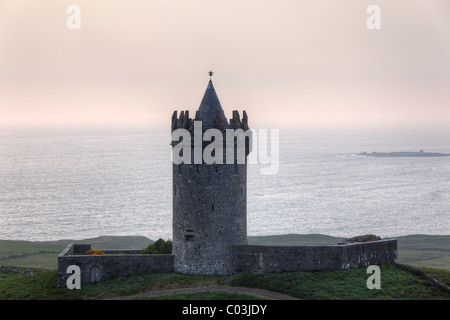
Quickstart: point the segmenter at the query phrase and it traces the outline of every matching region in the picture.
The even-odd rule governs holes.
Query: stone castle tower
[[[194,142],[192,137],[191,150],[192,161],[189,163],[173,164],[173,241],[174,271],[193,274],[216,274],[223,275],[232,273],[234,269],[232,255],[232,245],[238,245],[247,244],[247,163],[238,164],[235,151],[234,163],[225,162],[226,138],[225,130],[230,129],[248,129],[248,119],[244,110],[242,120],[237,111],[233,111],[233,117],[229,122],[225,115],[211,80],[193,120],[189,115],[189,111],[181,111],[179,117],[176,110],[172,117],[172,131],[182,128],[188,130],[194,137],[194,124],[201,124],[202,134],[209,129],[216,129],[222,132],[224,146],[223,151],[223,164],[207,164],[203,159],[201,164],[194,164]],[[249,140],[245,141],[245,157],[250,152]],[[205,140],[201,146],[202,153],[211,142]],[[171,144],[174,146],[179,142],[175,141]],[[236,150],[236,139],[234,149]]]
[[[228,121],[221,106],[212,82],[209,81],[206,91],[194,119],[189,117],[189,111],[181,111],[179,118],[176,110],[172,117],[172,137],[177,137],[180,132],[180,139],[172,141],[174,156],[178,152],[184,161],[174,161],[172,173],[173,177],[173,254],[150,255],[141,253],[141,249],[133,250],[106,250],[108,254],[95,256],[83,254],[91,248],[91,244],[70,244],[58,255],[58,274],[57,287],[65,287],[71,273],[67,271],[76,264],[81,270],[81,284],[96,282],[120,275],[126,276],[135,272],[171,272],[175,271],[183,273],[228,275],[234,273],[292,272],[318,270],[339,270],[372,265],[397,263],[397,239],[392,239],[355,243],[344,243],[337,245],[275,246],[247,245],[247,156],[250,151],[251,139],[247,116],[244,110],[242,120],[237,111],[233,111],[233,117]],[[222,140],[224,147],[221,155],[218,141],[206,137],[212,132],[211,137],[227,137],[226,133],[247,132],[249,140],[243,135]],[[213,157],[217,164],[204,154],[218,152]],[[195,157],[195,150],[200,150],[204,157]],[[234,150],[234,156],[226,147],[227,142]],[[196,138],[199,131],[200,143]]]

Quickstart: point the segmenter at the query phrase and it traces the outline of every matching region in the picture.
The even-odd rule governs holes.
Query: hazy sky
[[[362,125],[450,125],[450,1],[445,0],[198,0],[0,0],[0,124],[32,123],[81,124],[133,123],[168,126],[173,110],[197,110],[209,79],[207,71],[214,70],[213,81],[226,115],[229,119],[233,110],[246,110],[253,127],[278,128],[289,125],[309,126]],[[369,30],[366,25],[368,5],[378,5],[381,10],[381,30]],[[69,30],[65,24],[70,15],[65,10],[71,5],[78,5],[81,11],[81,30]]]

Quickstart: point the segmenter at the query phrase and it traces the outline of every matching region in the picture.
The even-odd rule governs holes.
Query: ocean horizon
[[[404,128],[391,130],[326,128],[302,128],[298,129],[279,129],[279,168],[277,174],[261,176],[261,169],[268,164],[249,164],[247,180],[247,236],[294,234],[323,234],[340,237],[348,237],[371,233],[385,238],[415,234],[450,235],[450,157],[368,157],[360,153],[402,151],[450,153],[450,129],[417,130]],[[172,180],[170,130],[155,130],[143,127],[54,127],[0,126],[0,239],[11,240],[47,241],[65,239],[83,239],[106,235],[115,236],[145,236],[151,239],[172,239]]]

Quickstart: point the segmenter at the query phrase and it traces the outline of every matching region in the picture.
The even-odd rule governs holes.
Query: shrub
[[[168,240],[166,241],[160,238],[155,242],[151,244],[146,248],[142,250],[141,254],[171,254],[172,252],[172,241]]]
[[[88,255],[104,255],[104,252],[97,250],[91,249],[93,250],[86,251],[85,254]]]

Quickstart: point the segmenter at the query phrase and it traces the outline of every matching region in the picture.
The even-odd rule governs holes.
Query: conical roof
[[[225,115],[215,90],[212,81],[210,80],[198,110],[196,114],[196,120],[203,120],[203,129],[216,128],[221,129],[225,129],[229,128],[228,121]]]

